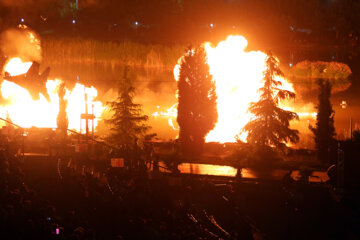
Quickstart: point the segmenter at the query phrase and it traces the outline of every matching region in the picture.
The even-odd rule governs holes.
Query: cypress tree
[[[179,140],[184,154],[201,154],[207,133],[214,128],[217,121],[217,99],[215,83],[209,71],[209,66],[207,62],[207,58],[206,53],[203,47],[199,47],[194,49],[189,48],[181,61],[180,68],[180,73],[178,83],[178,114],[177,119],[180,129]]]
[[[313,132],[314,136],[315,144],[317,152],[317,157],[322,163],[326,163],[330,162],[330,153],[332,149],[334,142],[335,131],[334,124],[334,112],[330,103],[331,91],[332,86],[328,80],[319,80],[318,83],[319,89],[318,104],[316,108],[317,109],[316,126],[314,127],[310,125],[309,128]]]

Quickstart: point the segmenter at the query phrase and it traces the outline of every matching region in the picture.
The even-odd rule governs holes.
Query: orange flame
[[[10,81],[4,80],[1,84],[0,90],[5,102],[0,108],[0,116],[5,119],[8,113],[11,120],[22,127],[28,128],[34,126],[34,127],[57,128],[57,121],[56,121],[59,110],[59,104],[58,89],[62,81],[58,79],[54,80],[47,80],[46,85],[47,92],[50,97],[50,102],[40,93],[40,100],[33,100],[28,90]],[[69,121],[68,129],[74,129],[78,131],[85,130],[80,128],[80,117],[81,113],[85,113],[85,102],[84,93],[86,93],[88,97],[88,113],[92,113],[92,107],[94,110],[94,114],[96,118],[99,118],[105,107],[103,105],[100,101],[93,101],[97,95],[97,91],[94,87],[88,88],[78,82],[72,90],[66,88],[65,99],[69,102],[66,110]],[[4,70],[13,76],[26,73],[32,64],[31,62],[22,62],[20,58],[12,58],[7,64]],[[97,119],[94,119],[94,126],[97,127]]]
[[[13,76],[23,74],[27,72],[31,66],[32,64],[32,62],[25,62],[24,64],[20,58],[13,58],[9,60],[9,61],[4,68],[5,72],[11,73],[9,74]]]
[[[164,112],[165,111],[158,111],[151,114],[152,116],[156,117],[160,116],[164,117],[168,117],[168,122],[169,126],[171,126],[173,130],[179,130],[179,128],[174,126],[174,120],[176,120],[177,114],[177,104],[178,103],[174,104]],[[160,106],[157,106],[158,109],[160,109]]]
[[[235,142],[238,133],[241,140],[245,141],[247,134],[240,132],[245,125],[253,116],[247,111],[250,103],[258,101],[259,97],[258,90],[262,85],[263,72],[265,69],[265,64],[266,54],[260,51],[245,51],[248,43],[244,37],[240,36],[229,36],[226,40],[219,43],[216,47],[212,47],[209,42],[204,44],[206,50],[211,73],[215,81],[218,99],[217,103],[218,117],[218,121],[215,127],[206,137],[206,142]],[[166,112],[156,112],[157,115],[169,117],[169,119],[175,119],[177,112],[170,109]],[[276,78],[283,83],[282,89],[294,91],[291,84],[281,77]],[[180,64],[177,64],[174,69],[174,77],[178,80]],[[293,109],[286,101],[279,105],[284,108]],[[314,113],[300,113],[300,116],[309,116],[313,117]]]

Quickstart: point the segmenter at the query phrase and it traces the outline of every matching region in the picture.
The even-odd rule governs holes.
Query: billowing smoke
[[[38,35],[33,31],[24,25],[20,25],[16,28],[12,28],[7,30],[0,35],[0,41],[2,53],[9,58],[16,57],[20,57],[24,61],[41,61],[41,50],[40,41]]]

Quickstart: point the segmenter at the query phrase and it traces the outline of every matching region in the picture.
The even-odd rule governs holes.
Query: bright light
[[[348,105],[346,101],[343,100],[340,105],[342,108],[343,109],[345,109],[347,106]]]
[[[218,121],[214,129],[206,136],[206,141],[235,142],[235,137],[252,116],[247,110],[250,102],[257,101],[259,97],[257,91],[261,86],[262,73],[265,68],[265,62],[266,54],[259,51],[245,52],[248,42],[243,36],[229,36],[226,40],[221,42],[216,47],[212,47],[208,42],[205,46],[208,57],[208,62],[210,67],[210,71],[216,83],[216,90],[218,97],[217,105],[218,113]],[[241,137],[243,141],[246,137],[245,133]]]
[[[73,19],[72,22],[74,25],[76,22],[76,20]]]
[[[0,117],[6,118],[7,114],[14,123],[26,128],[34,126],[37,127],[57,128],[57,121],[56,121],[59,109],[59,103],[58,90],[62,81],[58,79],[53,80],[47,80],[46,85],[47,92],[51,98],[48,102],[40,92],[40,100],[33,100],[27,89],[24,88],[10,81],[4,80],[1,84],[0,90],[1,94],[4,99],[4,104],[0,109]],[[92,114],[92,104],[94,104],[94,115],[99,118],[105,107],[103,105],[100,101],[93,101],[97,95],[97,91],[94,87],[88,88],[81,84],[77,83],[73,89],[66,89],[65,98],[68,102],[67,111],[69,122],[69,129],[73,129],[80,130],[80,114],[85,113],[85,102],[84,93],[86,93],[88,97],[88,112]],[[9,60],[4,69],[12,76],[26,73],[30,67],[32,63],[28,62],[23,63],[19,58]],[[97,121],[95,118],[94,125],[97,126]]]
[[[13,76],[23,74],[27,72],[31,66],[33,64],[30,62],[25,62],[24,64],[20,58],[13,58],[9,60],[4,69],[6,73],[7,72],[11,75]]]
[[[259,101],[259,96],[258,89],[263,86],[263,72],[266,66],[265,64],[266,54],[260,51],[246,51],[248,43],[244,37],[240,36],[229,36],[226,40],[221,42],[216,46],[211,46],[209,42],[205,44],[205,48],[207,55],[211,73],[216,85],[217,99],[218,121],[215,127],[206,137],[206,142],[235,142],[237,136],[245,125],[254,116],[248,112],[249,103]],[[177,113],[176,104],[165,111],[156,111],[152,116],[162,116],[169,119],[169,124],[174,130],[173,122],[176,121]],[[280,107],[286,110],[295,111],[293,101],[280,102]],[[294,92],[292,85],[286,81],[286,79],[279,77],[275,79],[283,83],[282,88]],[[301,116],[312,118],[317,117],[311,112],[307,111],[310,107],[301,109],[298,113]],[[178,81],[181,57],[174,69],[174,76]],[[239,136],[242,141],[246,141],[246,133],[243,133]]]
[[[214,26],[214,24],[212,23],[210,23],[210,27],[213,28]]]
[[[205,49],[207,53],[210,70],[216,85],[216,90],[218,98],[217,104],[218,116],[218,121],[215,127],[206,137],[207,142],[215,141],[218,142],[236,142],[236,136],[253,116],[247,111],[249,106],[250,102],[256,102],[259,98],[258,90],[262,85],[263,72],[265,69],[265,64],[266,54],[259,51],[245,51],[248,44],[247,40],[241,36],[229,36],[226,40],[221,42],[215,47],[212,46],[208,43],[205,44]],[[174,69],[175,79],[178,79],[179,69],[179,64]],[[178,114],[170,109],[167,111],[173,113],[167,115],[173,118]],[[240,135],[241,140],[246,140],[246,132]],[[291,84],[284,84],[287,90],[292,90]],[[286,83],[284,79],[277,78],[282,82]]]
[[[137,27],[139,23],[136,21],[134,23]]]

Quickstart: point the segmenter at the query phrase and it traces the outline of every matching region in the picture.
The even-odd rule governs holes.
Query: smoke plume
[[[40,41],[38,35],[33,31],[24,25],[19,25],[18,28],[12,28],[7,30],[0,35],[0,41],[2,53],[9,58],[15,57],[19,57],[25,61],[41,61],[41,50]]]

